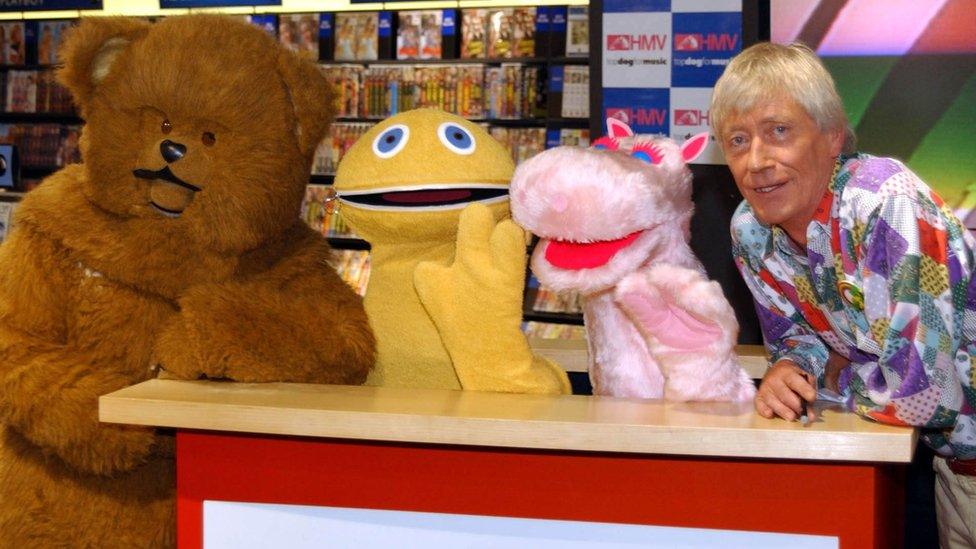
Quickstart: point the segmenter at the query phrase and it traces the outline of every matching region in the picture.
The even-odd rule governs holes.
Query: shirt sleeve
[[[760,262],[753,259],[744,245],[740,243],[733,229],[733,253],[736,265],[753,297],[766,347],[771,357],[771,364],[783,359],[792,361],[818,379],[818,386],[823,387],[825,368],[828,356],[828,350],[825,344],[816,334],[790,300],[787,295],[794,292],[787,281],[777,279],[769,270],[762,267]]]
[[[865,314],[873,336],[881,350],[877,361],[852,365],[850,407],[861,414],[886,423],[905,424],[941,431],[947,438],[965,404],[961,376],[972,377],[972,366],[967,354],[960,364],[957,354],[963,344],[963,323],[968,305],[967,294],[973,263],[971,248],[959,223],[925,187],[914,193],[898,192],[885,197],[865,221],[858,262],[863,284]],[[947,439],[933,443],[937,450],[948,445]]]

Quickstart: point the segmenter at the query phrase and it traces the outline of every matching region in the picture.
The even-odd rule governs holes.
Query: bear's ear
[[[292,52],[281,48],[278,55],[278,66],[298,123],[296,131],[299,145],[302,152],[307,155],[311,154],[324,136],[335,114],[337,106],[336,102],[337,98],[332,85],[327,81],[314,62],[302,58]]]
[[[80,23],[69,31],[59,50],[59,59],[63,66],[57,73],[58,81],[71,91],[83,117],[96,88],[108,74],[112,64],[120,53],[134,40],[144,35],[150,27],[150,23],[123,17],[92,17],[82,19]]]

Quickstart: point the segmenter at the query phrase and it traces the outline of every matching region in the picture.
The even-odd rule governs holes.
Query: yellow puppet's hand
[[[559,367],[540,357],[534,357],[520,329],[526,260],[524,232],[513,221],[505,219],[496,225],[488,208],[482,204],[473,204],[466,207],[460,215],[455,258],[450,266],[429,262],[420,263],[414,273],[414,284],[423,305],[432,319],[450,356],[463,389],[506,392],[569,393],[569,384],[565,373]]]

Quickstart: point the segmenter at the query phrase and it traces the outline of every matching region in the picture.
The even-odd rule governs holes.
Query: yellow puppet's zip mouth
[[[341,191],[337,193],[340,201],[363,209],[374,210],[384,210],[419,211],[460,209],[473,202],[489,204],[508,200],[508,185],[474,183],[476,184],[459,184],[405,185],[357,191]]]

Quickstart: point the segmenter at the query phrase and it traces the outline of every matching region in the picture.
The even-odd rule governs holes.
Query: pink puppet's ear
[[[617,138],[633,136],[634,134],[633,130],[625,123],[615,118],[607,118],[606,122],[609,136]]]
[[[689,163],[698,158],[705,149],[709,139],[709,132],[703,132],[692,137],[685,142],[681,147],[681,153],[683,158],[686,163]]]

